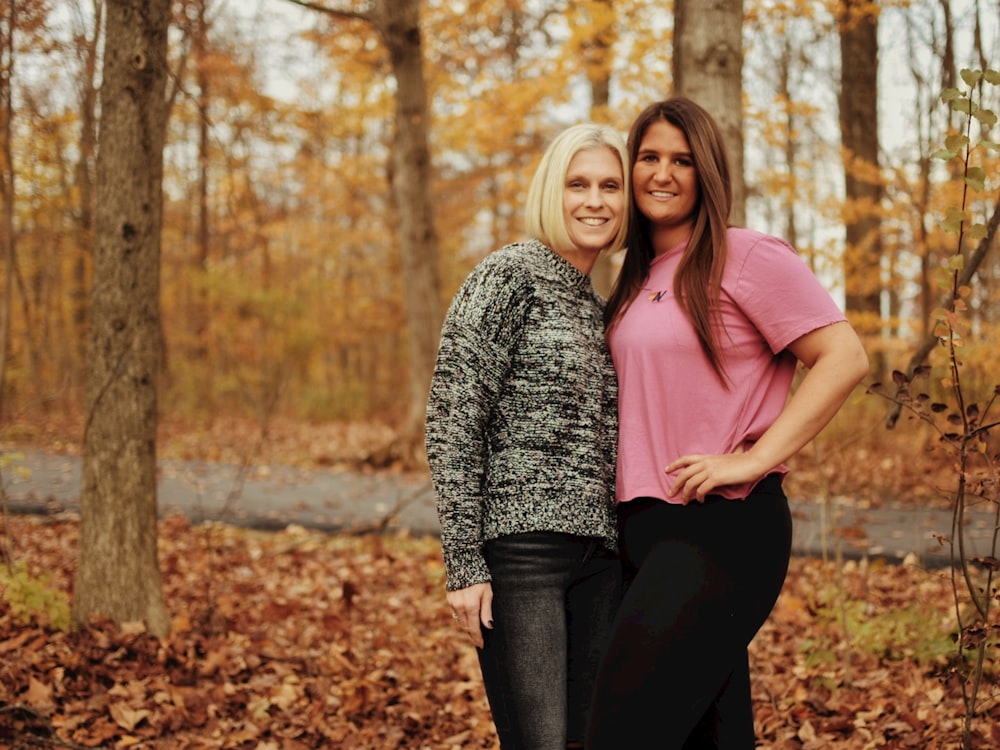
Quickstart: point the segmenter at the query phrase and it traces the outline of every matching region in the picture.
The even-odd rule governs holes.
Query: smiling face
[[[696,168],[687,138],[679,128],[664,120],[657,120],[650,125],[642,136],[632,168],[632,188],[637,209],[648,221],[655,254],[659,255],[690,237],[699,200],[699,191]]]
[[[597,147],[580,150],[572,159],[566,175],[562,201],[564,222],[572,248],[559,248],[566,255],[595,256],[602,250],[612,244],[620,228],[626,208],[625,203],[624,176],[620,159],[617,153],[608,147]]]

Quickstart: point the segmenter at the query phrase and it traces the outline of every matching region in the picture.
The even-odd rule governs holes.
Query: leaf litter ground
[[[166,598],[174,620],[170,637],[155,639],[139,625],[120,627],[101,621],[66,633],[51,626],[62,596],[43,599],[47,613],[25,615],[24,597],[0,596],[0,747],[350,749],[497,748],[473,649],[453,624],[443,593],[443,570],[437,540],[402,536],[330,536],[296,527],[269,534],[219,525],[192,526],[182,516],[170,516],[160,523],[160,554]],[[948,573],[904,566],[795,559],[778,605],[751,648],[759,748],[957,748],[962,712],[959,688],[948,681],[953,617]],[[15,516],[8,518],[4,541],[8,554],[30,577],[46,579],[49,590],[69,594],[78,546],[77,520]],[[1000,747],[1000,711],[995,700],[975,726],[978,747]],[[984,689],[996,697],[998,685],[992,676]]]
[[[120,627],[103,621],[66,633],[52,624],[66,613],[78,547],[78,518],[7,518],[0,541],[7,565],[0,569],[0,748],[71,747],[128,748],[358,748],[371,749],[497,748],[473,649],[452,624],[443,593],[443,570],[437,540],[402,536],[329,536],[299,528],[268,534],[218,525],[193,526],[177,515],[161,521],[159,541],[165,595],[174,619],[170,637],[156,640],[139,625]],[[948,572],[874,563],[793,559],[786,585],[771,617],[751,646],[758,748],[956,748],[963,715],[960,684],[955,683],[954,608]],[[950,463],[925,435],[884,430],[853,419],[852,428],[796,457],[789,489],[797,497],[831,496],[867,507],[947,504]],[[220,418],[201,424],[161,419],[160,452],[164,457],[361,470],[403,470],[378,458],[392,431],[378,425],[313,425],[275,419],[263,432],[249,422]],[[45,419],[5,424],[2,447],[31,446],[52,452],[79,453],[80,419]],[[992,647],[981,715],[974,724],[975,747],[1000,748],[1000,692],[995,671],[1000,649]]]

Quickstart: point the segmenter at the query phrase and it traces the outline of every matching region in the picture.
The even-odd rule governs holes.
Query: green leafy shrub
[[[854,599],[844,600],[835,586],[818,592],[810,605],[818,622],[812,637],[802,643],[802,650],[808,654],[807,665],[812,666],[824,663],[835,663],[838,659],[837,648],[847,633],[850,637],[852,649],[870,654],[887,661],[909,660],[929,669],[942,667],[954,654],[954,628],[952,624],[929,616],[926,608],[918,601],[902,606],[874,609],[869,601]]]
[[[0,565],[0,596],[8,605],[12,615],[27,625],[35,618],[47,622],[53,629],[68,631],[71,626],[71,617],[69,599],[66,593],[50,585],[47,576],[35,577],[29,574],[24,565]]]

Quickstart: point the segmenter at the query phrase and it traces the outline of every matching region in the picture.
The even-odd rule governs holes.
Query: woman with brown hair
[[[861,342],[827,291],[790,246],[779,238],[728,224],[731,201],[729,165],[719,127],[705,110],[687,98],[675,97],[649,106],[635,121],[628,136],[632,195],[627,248],[622,270],[606,308],[606,326],[619,383],[619,440],[616,495],[621,553],[628,584],[598,678],[588,738],[588,750],[714,748],[749,750],[755,746],[747,647],[773,607],[788,569],[792,523],[782,484],[786,461],[819,433],[869,370]],[[809,369],[789,399],[797,362]]]

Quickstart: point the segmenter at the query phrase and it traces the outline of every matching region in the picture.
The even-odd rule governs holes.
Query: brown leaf
[[[118,726],[130,732],[135,729],[138,724],[151,715],[151,711],[144,709],[134,709],[123,703],[114,703],[109,706],[110,714]]]
[[[44,713],[48,712],[55,707],[52,700],[52,688],[50,684],[44,683],[33,676],[29,678],[29,684],[28,689],[23,697],[25,703]]]

